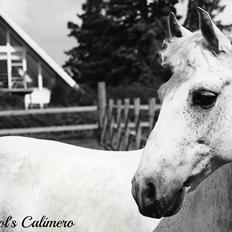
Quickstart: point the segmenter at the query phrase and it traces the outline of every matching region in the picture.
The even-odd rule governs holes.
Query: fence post
[[[129,98],[125,98],[124,100],[124,104],[123,107],[124,113],[123,120],[120,121],[123,121],[124,125],[120,125],[120,130],[118,136],[117,147],[116,147],[117,149],[115,150],[120,150],[122,139],[123,135],[126,143],[126,136],[128,124],[129,117],[128,113],[129,115],[129,110],[130,100]],[[122,115],[121,116],[122,118]]]
[[[113,133],[114,121],[113,113],[114,101],[113,99],[109,99],[109,104],[108,102],[109,106],[109,136],[108,136],[109,138],[110,140]]]
[[[156,98],[149,98],[149,132],[151,132],[153,128],[154,124],[155,117],[156,105]]]
[[[105,115],[106,109],[106,91],[105,82],[99,82],[98,85],[98,110],[99,126],[100,130],[103,126],[103,119]]]
[[[140,125],[140,98],[135,98],[134,101],[134,112],[135,120],[134,118],[135,124],[135,143],[136,149],[140,149],[142,136],[142,129]]]
[[[135,126],[135,130],[136,130],[138,125],[137,124],[139,123],[140,111],[140,98],[135,98],[134,101],[134,116]]]

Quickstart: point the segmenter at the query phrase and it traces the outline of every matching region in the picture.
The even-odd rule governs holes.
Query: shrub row
[[[140,98],[142,104],[148,104],[148,99],[152,97],[156,97],[157,99],[157,92],[156,90],[151,88],[145,87],[135,84],[131,86],[127,86],[111,87],[107,88],[107,94],[108,98],[117,99],[131,98],[130,99],[136,98]]]
[[[95,123],[97,118],[97,113],[95,112],[90,112],[86,113],[73,113],[51,114],[45,114],[29,115],[4,117],[0,117],[0,129],[18,128],[39,127],[51,126],[72,125],[77,125],[82,124]]]

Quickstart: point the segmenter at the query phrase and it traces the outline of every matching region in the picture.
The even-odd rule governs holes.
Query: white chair
[[[34,105],[38,105],[41,107],[39,108],[44,108],[44,105],[50,103],[51,95],[51,91],[49,89],[45,88],[41,89],[35,88],[32,93],[28,94],[25,95],[24,100],[24,105],[26,110],[30,109],[28,108],[33,108]]]

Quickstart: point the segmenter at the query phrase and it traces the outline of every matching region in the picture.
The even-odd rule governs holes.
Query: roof
[[[79,88],[78,84],[52,59],[37,43],[32,40],[30,36],[26,33],[15,23],[13,19],[12,19],[4,12],[0,11],[0,16],[13,30],[17,35],[27,43],[36,54],[56,72],[68,85],[74,88]]]

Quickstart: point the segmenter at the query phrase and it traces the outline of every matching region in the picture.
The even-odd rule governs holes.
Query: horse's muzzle
[[[185,194],[184,188],[176,189],[172,191],[172,193],[167,196],[163,197],[158,197],[155,185],[151,182],[147,182],[142,184],[137,184],[139,183],[134,180],[132,182],[132,194],[138,206],[138,208],[141,214],[145,216],[155,218],[168,217],[173,215],[177,213],[180,209],[181,208],[184,197],[184,192]]]

